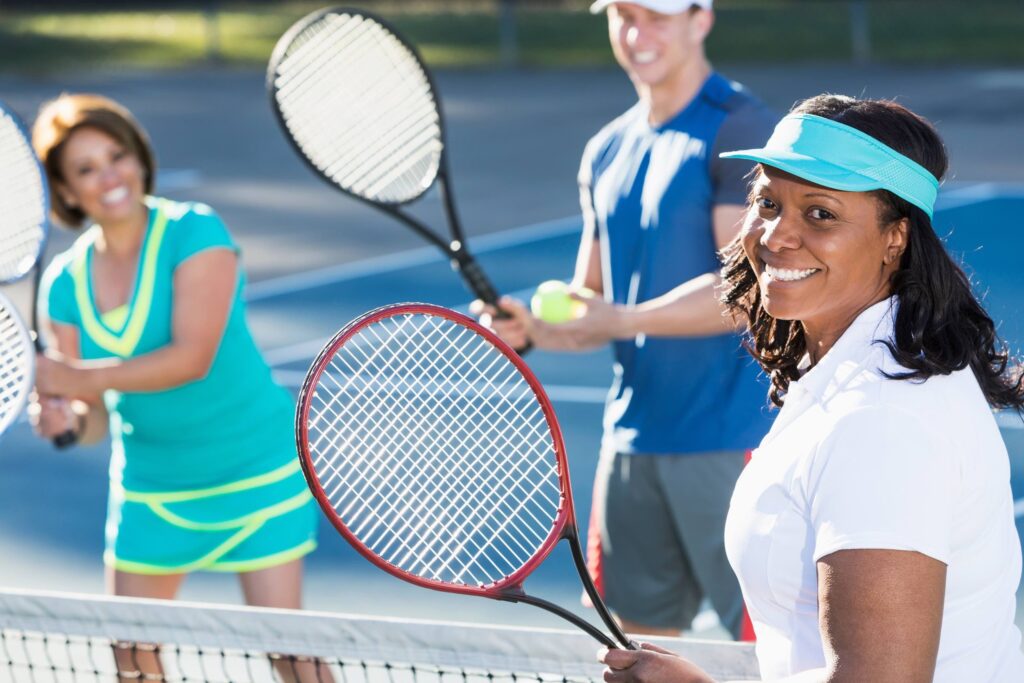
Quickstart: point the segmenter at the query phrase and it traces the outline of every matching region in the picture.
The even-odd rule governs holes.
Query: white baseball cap
[[[632,3],[663,14],[675,14],[684,12],[694,5],[708,10],[712,9],[712,0],[596,0],[590,7],[590,13],[598,14],[614,3],[623,1]]]

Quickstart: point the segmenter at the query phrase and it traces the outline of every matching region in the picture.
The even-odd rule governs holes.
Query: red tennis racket
[[[296,420],[297,447],[304,472],[315,498],[336,529],[361,554],[382,569],[413,584],[437,590],[536,605],[567,620],[609,647],[634,647],[607,610],[587,572],[578,535],[563,438],[550,401],[535,376],[512,348],[472,319],[436,305],[400,304],[377,309],[349,323],[325,346],[309,370],[300,394]],[[567,540],[583,586],[614,639],[575,614],[525,592],[523,583],[562,539]]]

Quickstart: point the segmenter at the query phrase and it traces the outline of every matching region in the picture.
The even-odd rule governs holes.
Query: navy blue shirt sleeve
[[[742,160],[718,158],[721,152],[762,147],[770,136],[778,118],[772,111],[756,100],[748,99],[728,113],[719,130],[714,142],[710,163],[713,191],[713,205],[725,204],[742,205],[746,204],[752,163]]]

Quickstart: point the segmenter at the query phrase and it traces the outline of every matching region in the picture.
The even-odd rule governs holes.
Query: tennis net
[[[595,661],[596,643],[585,634],[564,630],[418,621],[255,608],[6,590],[0,592],[0,682],[161,681],[253,683],[265,681],[363,683],[505,683],[601,681],[601,665]],[[720,680],[757,680],[757,666],[749,645],[710,641],[650,639],[697,662]]]

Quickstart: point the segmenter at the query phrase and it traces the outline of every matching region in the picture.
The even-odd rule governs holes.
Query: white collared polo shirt
[[[726,551],[740,582],[757,637],[757,654],[765,680],[825,666],[818,618],[816,561],[844,549],[894,549],[920,552],[947,564],[947,581],[935,682],[1018,683],[1024,680],[1021,634],[1014,624],[1015,593],[1021,574],[1021,548],[1014,524],[1008,455],[994,418],[970,368],[921,382],[886,378],[904,370],[879,340],[892,338],[896,300],[890,298],[865,310],[817,365],[789,387],[784,406],[736,485],[726,526]]]

